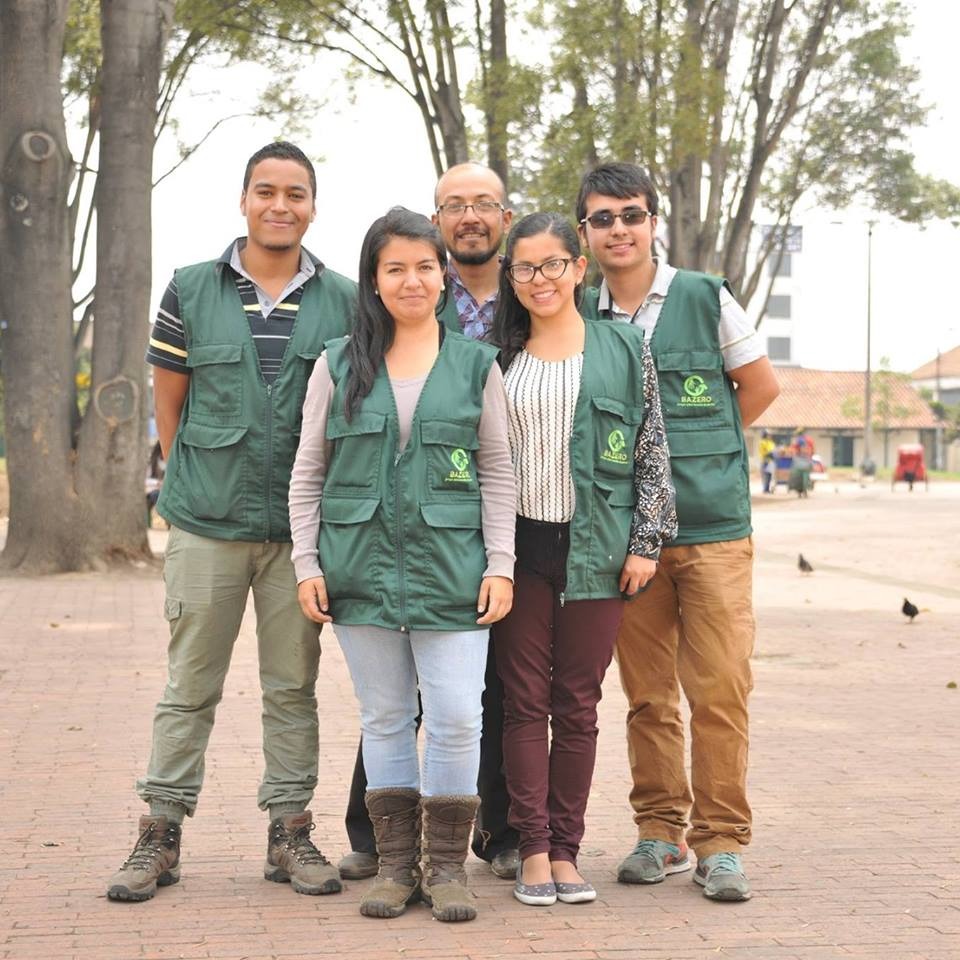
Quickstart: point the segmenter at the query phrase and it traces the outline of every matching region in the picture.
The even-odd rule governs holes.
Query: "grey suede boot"
[[[452,795],[446,796],[424,797],[422,801],[424,826],[424,875],[422,887],[424,900],[432,906],[433,917],[443,921],[462,921],[475,919],[477,910],[473,904],[473,896],[467,887],[464,866],[472,830],[480,802],[479,795]]]
[[[421,878],[420,860],[421,810],[419,792],[409,788],[383,788],[369,791],[365,795],[366,804],[374,830],[379,860],[379,869],[376,881],[361,900],[360,913],[365,916],[384,918],[398,917],[406,910],[406,905],[419,899]]]
[[[107,895],[110,900],[142,901],[152,898],[158,887],[176,884],[180,878],[180,847],[181,825],[168,821],[164,816],[143,815],[139,821],[139,837],[133,850],[118,872],[108,881]]]

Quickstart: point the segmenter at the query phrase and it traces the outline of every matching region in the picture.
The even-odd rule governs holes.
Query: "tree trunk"
[[[506,22],[506,0],[490,0],[489,59],[485,72],[486,84],[484,99],[487,140],[488,166],[499,175],[505,186],[509,190],[508,138],[506,118],[507,113],[505,99],[507,92],[509,65],[507,55]]]
[[[79,437],[77,488],[86,509],[88,549],[93,556],[119,559],[150,555],[146,539],[144,481],[148,452],[145,432],[149,406],[143,358],[147,341],[151,279],[151,196],[153,143],[160,75],[163,23],[160,0],[101,0],[103,50],[99,182],[110,187],[100,191],[97,224],[97,265],[91,396]]]
[[[68,0],[5,0],[0,6],[0,281],[7,458],[10,487],[10,518],[7,540],[0,566],[31,573],[75,568],[84,551],[78,521],[80,502],[74,487],[70,405],[74,373],[68,192],[73,166],[66,142],[60,76]]]

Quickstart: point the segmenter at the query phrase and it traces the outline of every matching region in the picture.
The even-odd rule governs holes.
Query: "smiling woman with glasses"
[[[521,861],[513,895],[526,905],[592,901],[597,894],[576,867],[595,759],[597,706],[626,599],[643,589],[655,572],[662,540],[675,536],[673,496],[655,373],[640,330],[627,324],[585,322],[577,308],[586,265],[574,228],[558,213],[535,213],[520,220],[508,235],[493,331],[506,384],[509,437],[517,484],[515,606],[493,630],[496,663],[505,688],[504,756],[510,803],[510,824],[518,830]]]

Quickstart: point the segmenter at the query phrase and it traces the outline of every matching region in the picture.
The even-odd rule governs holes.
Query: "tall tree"
[[[641,0],[556,0],[536,14],[537,24],[552,37],[554,56],[544,89],[542,126],[519,161],[519,178],[535,203],[568,209],[580,174],[602,158],[634,160],[650,170],[665,202],[670,260],[677,265],[724,274],[745,301],[757,291],[766,259],[780,255],[785,230],[768,230],[755,258],[749,256],[757,216],[781,228],[790,224],[801,198],[812,197],[837,206],[858,198],[899,218],[914,221],[960,210],[960,190],[917,173],[907,139],[927,114],[917,94],[917,70],[903,62],[896,45],[909,29],[905,4],[896,0]]]
[[[0,223],[0,307],[5,405],[5,434],[11,498],[9,531],[3,558],[4,566],[28,565],[55,570],[60,565],[56,555],[62,541],[73,539],[79,499],[73,481],[71,414],[73,351],[71,328],[63,319],[71,316],[71,269],[67,197],[73,169],[67,146],[60,85],[60,73],[68,0],[9,0],[0,6]]]

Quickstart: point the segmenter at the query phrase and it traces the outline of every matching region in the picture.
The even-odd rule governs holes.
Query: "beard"
[[[487,263],[498,254],[499,244],[486,250],[462,251],[449,250],[448,253],[450,258],[456,263],[472,266],[479,266]]]

